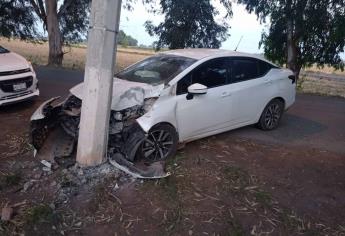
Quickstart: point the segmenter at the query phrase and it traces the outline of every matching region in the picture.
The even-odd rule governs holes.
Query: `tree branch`
[[[42,14],[44,18],[45,23],[46,21],[46,17],[47,19],[46,12],[46,11],[42,0],[37,0],[38,2],[39,7]]]
[[[47,24],[46,19],[46,14],[43,2],[41,1],[43,0],[37,0],[38,3],[37,4],[35,0],[30,0],[31,5],[33,6],[34,10],[38,17],[42,20],[44,24],[44,28],[46,28]]]
[[[41,20],[43,20],[42,17],[39,7],[36,3],[35,0],[30,0],[30,2],[33,7],[35,12],[38,16],[39,18],[40,16]]]
[[[58,12],[58,17],[59,17],[65,13],[66,13],[67,8],[73,3],[73,0],[64,0],[64,2],[61,6]]]

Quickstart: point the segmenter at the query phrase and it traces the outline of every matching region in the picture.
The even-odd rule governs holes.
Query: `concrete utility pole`
[[[88,42],[86,66],[85,70],[84,89],[81,113],[81,117],[78,144],[77,153],[77,162],[82,166],[95,166],[104,162],[108,143],[108,131],[112,91],[116,50],[116,38],[119,25],[121,9],[121,0],[93,0],[92,5],[89,34],[88,35]]]

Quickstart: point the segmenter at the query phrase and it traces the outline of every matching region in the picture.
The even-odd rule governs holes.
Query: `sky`
[[[263,50],[258,48],[259,42],[261,38],[261,34],[265,27],[257,19],[256,15],[250,14],[245,10],[244,6],[232,3],[233,17],[227,21],[231,27],[228,32],[231,36],[223,43],[221,48],[225,49],[234,50],[243,35],[243,38],[238,48],[238,51],[253,53],[262,53]],[[134,10],[130,11],[123,9],[121,13],[120,28],[127,34],[137,39],[139,44],[150,45],[158,38],[151,37],[145,30],[144,24],[147,20],[151,20],[156,26],[165,19],[162,15],[155,15],[152,13],[148,13],[141,1],[138,1],[134,6]],[[219,3],[217,4],[214,0],[215,7],[220,11],[221,15],[224,14],[224,10]]]

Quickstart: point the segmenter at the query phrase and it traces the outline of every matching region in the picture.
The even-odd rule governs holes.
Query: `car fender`
[[[38,120],[46,118],[45,117],[44,111],[43,111],[46,106],[48,106],[56,100],[60,98],[59,95],[58,97],[54,97],[41,104],[33,114],[31,117],[31,121]]]
[[[161,97],[159,98],[151,109],[151,110],[136,120],[143,130],[147,133],[154,126],[160,123],[168,123],[173,126],[176,130],[177,132],[176,111],[176,103],[175,101],[172,97],[168,96],[164,97],[166,98]]]
[[[269,99],[266,100],[264,104],[265,104],[261,109],[259,114],[258,112],[256,119],[255,118],[255,123],[257,123],[259,121],[262,114],[267,105],[273,100],[277,98],[282,98],[284,101],[286,107],[286,101],[287,101],[284,95],[279,93],[277,93]]]

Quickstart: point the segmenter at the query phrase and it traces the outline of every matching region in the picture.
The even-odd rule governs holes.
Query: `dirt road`
[[[40,83],[41,95],[37,100],[0,108],[0,204],[0,208],[7,204],[15,204],[27,200],[20,209],[16,209],[15,223],[0,224],[0,232],[26,232],[26,235],[40,235],[44,232],[49,235],[61,235],[61,231],[68,235],[232,235],[301,235],[345,235],[345,99],[340,98],[298,94],[296,103],[285,115],[279,128],[271,132],[264,132],[252,127],[247,127],[190,143],[167,165],[173,176],[161,181],[135,182],[124,181],[119,176],[106,179],[91,190],[85,187],[78,188],[70,173],[63,170],[58,170],[51,174],[40,173],[41,166],[35,162],[28,144],[28,125],[31,114],[41,102],[53,96],[66,95],[70,87],[82,81],[83,77],[81,72],[41,67],[37,67],[37,71]],[[66,187],[73,190],[68,200],[61,203],[55,199],[60,189]],[[33,180],[31,187],[24,191],[25,185]]]

